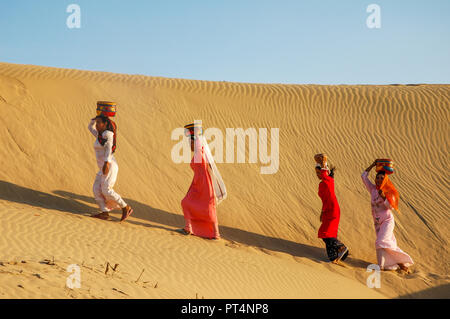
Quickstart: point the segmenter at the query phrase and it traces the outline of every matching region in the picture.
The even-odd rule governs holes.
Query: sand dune
[[[0,63],[0,262],[0,298],[202,298],[316,298],[449,297],[448,210],[450,181],[448,175],[450,85],[420,85],[348,86],[254,84],[185,80]],[[279,168],[276,174],[260,174],[261,163],[218,163],[230,196],[219,206],[218,214],[223,240],[218,243],[178,234],[175,230],[184,224],[180,203],[190,184],[193,175],[187,164],[174,164],[171,158],[171,149],[178,142],[171,140],[171,131],[196,119],[202,120],[205,127],[228,128],[279,128]],[[381,289],[366,288],[366,266],[376,261],[369,195],[361,182],[360,174],[374,159],[388,156],[396,161],[396,171],[392,179],[401,194],[400,215],[396,215],[396,236],[400,247],[411,255],[416,263],[408,275],[392,272],[382,273]],[[117,159],[120,169],[116,189],[136,210],[127,224],[93,220],[85,215],[97,210],[90,191],[97,168],[87,124],[94,115],[96,100],[113,100],[118,102],[117,122],[119,129]],[[340,238],[350,247],[351,256],[343,266],[328,265],[322,243],[317,237],[321,204],[317,193],[318,181],[314,171],[313,154],[324,151],[336,167],[336,192],[341,208]],[[65,287],[68,264],[82,265],[82,288],[71,290]],[[106,261],[120,265],[116,273],[104,275]],[[56,265],[47,265],[43,260],[53,258]],[[135,283],[143,268],[142,279]]]

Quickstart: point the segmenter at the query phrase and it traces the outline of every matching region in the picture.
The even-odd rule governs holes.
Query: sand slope
[[[0,63],[0,262],[0,297],[63,297],[196,298],[256,298],[437,297],[449,297],[448,208],[450,183],[448,173],[450,85],[323,86],[313,85],[270,85],[183,80]],[[193,177],[188,164],[174,164],[171,159],[172,130],[200,118],[206,127],[227,128],[280,128],[280,164],[278,172],[272,175],[260,175],[261,164],[218,163],[230,197],[219,206],[218,214],[224,240],[218,243],[183,236],[174,231],[183,224],[180,203]],[[416,261],[412,274],[382,273],[382,288],[375,290],[365,287],[367,265],[376,262],[374,246],[375,237],[370,210],[369,196],[360,179],[361,172],[377,157],[392,157],[396,162],[397,173],[391,178],[401,193],[401,215],[396,215],[396,236],[400,246]],[[113,100],[119,102],[117,121],[119,129],[117,158],[120,169],[116,189],[135,209],[134,217],[126,224],[96,221],[84,216],[96,210],[90,189],[97,169],[87,122],[94,116],[96,100]],[[342,213],[339,237],[350,247],[352,255],[344,267],[326,264],[323,244],[317,237],[321,204],[317,194],[318,181],[315,175],[312,155],[324,151],[337,167],[336,190]],[[72,263],[82,265],[85,280],[81,290],[65,289],[66,266]],[[119,264],[118,273],[104,275],[106,261]],[[52,258],[56,260],[54,266],[39,262]],[[134,282],[145,268],[139,283]]]

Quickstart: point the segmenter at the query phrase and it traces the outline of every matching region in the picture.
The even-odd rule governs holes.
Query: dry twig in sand
[[[145,268],[144,268],[138,278],[135,282],[135,283],[139,283],[138,282],[145,270]]]

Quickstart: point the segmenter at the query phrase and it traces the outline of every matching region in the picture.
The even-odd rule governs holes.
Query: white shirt
[[[99,169],[102,169],[105,162],[115,162],[115,159],[112,150],[114,135],[114,133],[106,129],[102,134],[102,138],[106,140],[105,145],[101,145],[98,140],[98,132],[95,127],[95,120],[91,120],[91,121],[88,127],[90,131],[96,138],[94,145],[94,149]]]

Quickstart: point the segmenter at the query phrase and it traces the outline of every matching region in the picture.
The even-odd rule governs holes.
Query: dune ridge
[[[450,181],[445,171],[448,166],[450,85],[291,85],[218,82],[177,79],[0,63],[0,210],[1,214],[0,261],[27,258],[31,266],[53,253],[60,261],[80,263],[89,257],[120,260],[121,271],[130,273],[137,278],[142,268],[153,266],[152,271],[165,285],[165,290],[136,287],[125,279],[117,279],[116,288],[128,294],[121,294],[111,288],[99,269],[90,270],[93,293],[64,290],[63,271],[45,280],[47,284],[59,284],[46,296],[59,298],[82,297],[106,297],[195,298],[196,289],[212,298],[249,298],[430,297],[448,297],[449,272],[448,255],[448,209]],[[184,237],[174,231],[183,221],[180,203],[191,182],[192,174],[187,164],[174,164],[170,157],[172,146],[171,131],[198,118],[206,127],[225,128],[279,128],[280,138],[279,171],[271,175],[260,175],[261,164],[218,163],[230,196],[218,209],[219,222],[224,240],[219,243]],[[400,215],[396,214],[396,236],[400,247],[411,255],[416,263],[411,274],[382,273],[382,288],[374,290],[365,286],[367,265],[376,262],[369,196],[361,181],[360,174],[375,158],[392,157],[397,165],[392,179],[401,195]],[[117,122],[119,129],[117,158],[120,173],[115,189],[137,208],[129,225],[92,221],[84,215],[96,210],[91,191],[96,168],[88,122],[95,114],[96,100],[115,100],[118,104]],[[340,238],[351,249],[351,257],[343,268],[327,264],[323,244],[317,237],[321,204],[317,193],[318,181],[314,172],[313,154],[326,151],[332,164],[336,165],[336,192],[341,208]],[[26,293],[19,287],[11,293],[4,289],[0,297],[37,297],[39,281],[24,280],[33,288]],[[197,270],[213,269],[208,275],[217,278],[212,284],[207,275],[197,281],[182,262]],[[14,287],[18,276],[0,272],[0,282]],[[324,291],[328,284],[332,286],[326,296]],[[125,243],[115,248],[113,242]],[[5,268],[22,266],[6,264]],[[246,268],[239,267],[239,259]],[[95,241],[88,247],[91,237]]]

